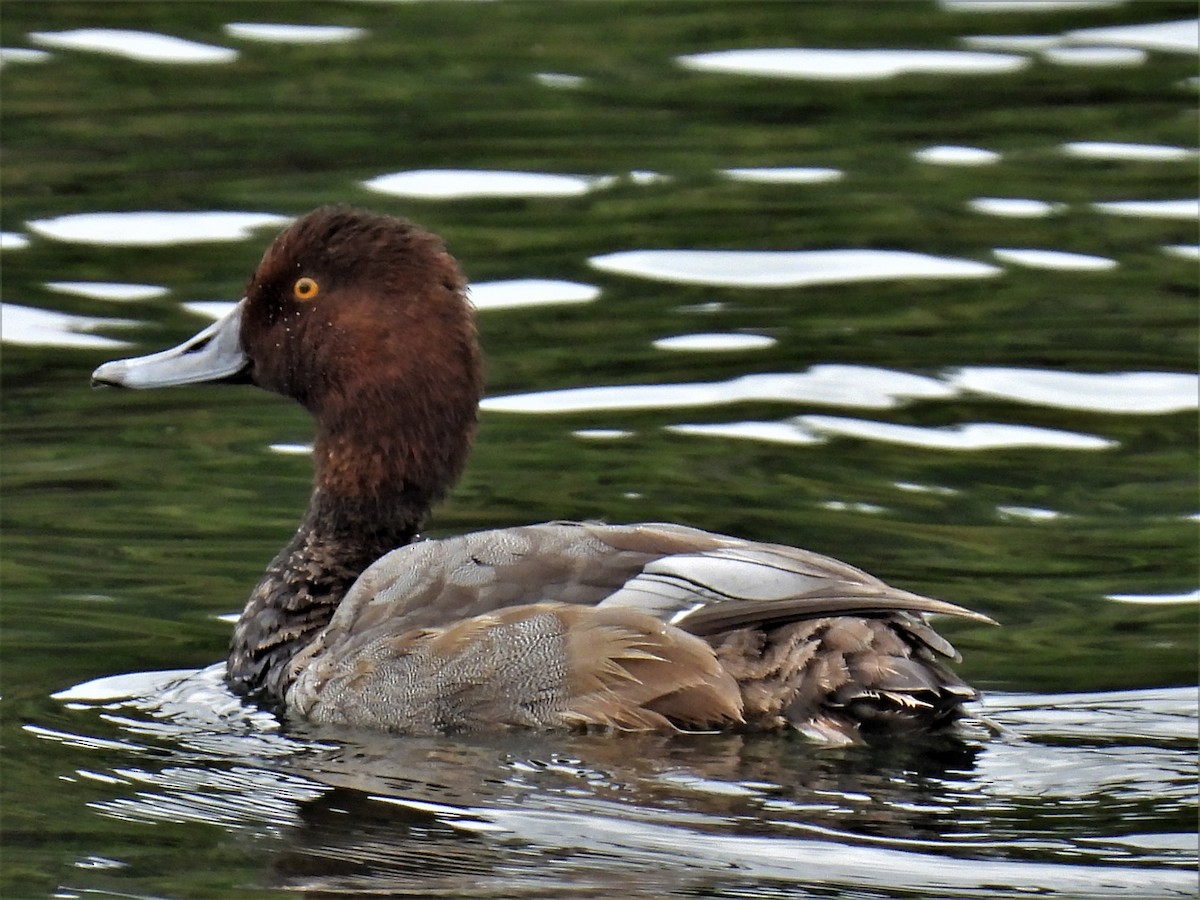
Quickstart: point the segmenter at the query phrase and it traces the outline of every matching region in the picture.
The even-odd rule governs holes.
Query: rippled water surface
[[[0,228],[3,276],[2,816],[2,896],[242,897],[287,892],[462,897],[1181,897],[1196,896],[1197,582],[1197,22],[1190,2],[942,3],[6,4],[0,22],[4,192]],[[87,375],[103,359],[172,345],[229,307],[281,222],[335,200],[408,216],[444,235],[472,278],[490,370],[481,434],[468,474],[430,525],[434,535],[556,518],[668,520],[829,552],[906,587],[987,611],[1003,628],[939,622],[966,657],[959,670],[987,693],[977,723],[954,738],[831,751],[792,737],[511,735],[401,739],[288,724],[229,695],[220,678],[230,620],[307,499],[309,424],[301,410],[248,388],[93,393]]]

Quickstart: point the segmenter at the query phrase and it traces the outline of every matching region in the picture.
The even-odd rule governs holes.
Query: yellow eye
[[[319,283],[311,277],[303,276],[294,283],[292,291],[294,298],[301,301],[309,301],[317,297],[320,291]]]

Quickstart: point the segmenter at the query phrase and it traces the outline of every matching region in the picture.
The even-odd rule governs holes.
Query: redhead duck
[[[317,420],[314,491],[298,531],[270,564],[246,603],[232,637],[226,677],[234,689],[304,719],[414,733],[523,726],[670,730],[796,730],[823,741],[856,743],[866,735],[937,728],[955,721],[976,692],[946,668],[958,653],[924,621],[929,612],[993,621],[963,607],[899,590],[843,562],[789,546],[758,543],[677,525],[552,522],[429,541],[417,537],[424,518],[462,472],[475,431],[482,388],[482,358],[464,276],[439,239],[404,220],[339,206],[316,209],[288,226],[268,248],[235,310],[174,349],[100,365],[92,383],[137,388],[206,383],[251,383],[301,402]]]

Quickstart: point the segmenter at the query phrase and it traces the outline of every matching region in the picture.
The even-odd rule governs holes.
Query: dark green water
[[[1171,22],[1195,16],[1195,4],[1142,2],[1053,12],[961,12],[931,3],[392,4],[8,3],[0,14],[3,47],[37,47],[30,34],[96,27],[154,31],[240,51],[230,63],[166,64],[45,46],[49,59],[3,64],[1,229],[28,237],[28,247],[1,251],[5,303],[142,324],[94,330],[131,346],[102,349],[31,340],[6,306],[2,363],[2,896],[247,897],[283,889],[481,897],[712,896],[1194,896],[1197,603],[1195,381],[1114,381],[1121,372],[1195,377],[1197,261],[1164,247],[1196,247],[1196,216],[1111,215],[1092,203],[1194,200],[1197,159],[1084,158],[1062,148],[1083,141],[1195,148],[1197,54],[1151,48],[1137,63],[1072,65],[1026,50],[1022,69],[990,74],[918,73],[866,80],[792,79],[689,70],[676,56],[745,48],[967,50],[966,35],[1059,35],[1081,28]],[[693,407],[662,403],[531,415],[488,409],[468,474],[432,523],[435,535],[556,518],[674,521],[818,550],[856,563],[896,584],[983,610],[1004,628],[941,622],[1005,734],[946,744],[821,752],[797,740],[701,737],[673,740],[552,735],[406,740],[287,727],[236,703],[212,669],[170,683],[147,672],[202,669],[222,659],[232,614],[292,529],[308,494],[308,458],[268,449],[309,439],[303,411],[249,388],[94,393],[87,376],[102,360],[172,345],[204,325],[182,302],[237,299],[273,228],[236,240],[137,247],[48,239],[27,223],[88,212],[242,211],[291,216],[336,200],[409,216],[443,235],[473,280],[562,279],[598,286],[596,302],[480,311],[491,398],[592,386],[696,384],[838,364],[856,387],[840,399],[765,396]],[[992,277],[882,279],[772,288],[673,283],[595,269],[588,258],[627,250],[906,250],[998,267]],[[364,179],[431,167],[619,177],[579,196],[417,200],[367,191]],[[226,22],[358,25],[359,40],[310,46],[255,42],[225,33]],[[807,444],[689,433],[669,428],[799,418]],[[656,349],[660,338],[710,332],[771,336],[770,347],[705,353]],[[59,281],[148,283],[169,289],[160,298],[115,302],[53,291]],[[1037,268],[996,257],[995,248],[1055,250],[1112,260],[1105,270]],[[798,166],[840,169],[834,182],[768,184],[731,180],[722,169]],[[1033,445],[956,449],[947,429],[976,424],[1012,426]],[[1000,160],[972,168],[919,161],[913,152],[945,144],[993,149]],[[981,196],[1057,203],[1044,217],[989,216],[968,206]],[[956,372],[1015,370],[1016,391],[969,390]],[[872,407],[866,395],[918,377],[928,395]],[[1023,398],[1039,371],[1087,377]],[[94,679],[131,672],[129,681],[56,699],[50,695]],[[578,438],[585,428],[628,432],[612,441]],[[568,86],[536,77],[549,72],[582,77]]]

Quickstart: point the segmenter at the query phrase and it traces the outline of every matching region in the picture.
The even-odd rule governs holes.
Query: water
[[[3,21],[3,321],[2,896],[269,896],[284,891],[454,897],[835,897],[1196,896],[1196,27],[1189,3],[947,3],[540,4],[5,4]],[[483,428],[467,475],[432,523],[435,535],[549,519],[668,520],[816,549],[857,563],[896,584],[987,611],[1003,628],[939,622],[963,653],[962,674],[986,691],[981,724],[954,739],[827,751],[780,737],[523,734],[409,739],[313,728],[242,705],[220,682],[229,618],[293,527],[307,496],[309,424],[300,409],[246,388],[93,393],[86,378],[103,359],[173,345],[228,308],[279,222],[322,203],[342,200],[410,216],[444,235],[472,278],[490,367]]]

